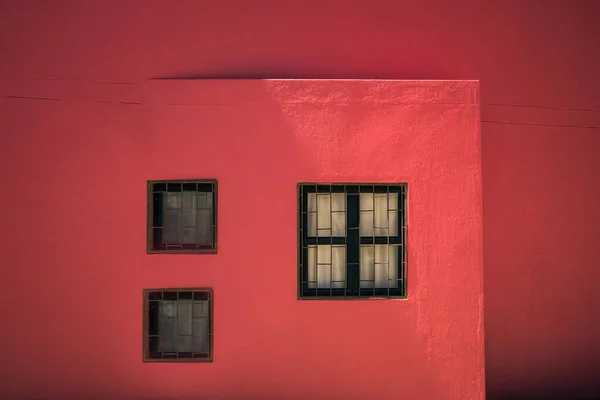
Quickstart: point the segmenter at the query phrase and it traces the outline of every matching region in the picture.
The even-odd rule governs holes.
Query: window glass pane
[[[387,288],[389,283],[389,288],[398,288],[397,278],[398,280],[398,266],[397,262],[398,250],[398,246],[392,245],[375,245],[375,288]]]
[[[208,338],[206,341],[202,338],[198,338],[194,337],[193,339],[192,337],[193,345],[193,352],[200,353],[204,353],[208,352],[207,348]]]
[[[326,264],[317,264],[318,278],[317,280],[318,284],[318,288],[323,289],[330,288],[331,282],[331,272],[332,267],[330,263]]]
[[[359,228],[360,236],[373,236],[374,232],[373,224],[374,216],[374,211],[361,211],[360,213]]]
[[[192,336],[192,313],[191,300],[178,300],[177,303],[177,309],[178,335],[184,335]],[[186,351],[184,350],[178,350],[181,351]]]
[[[360,287],[363,288],[373,288],[374,282],[374,246],[370,245],[360,245]]]
[[[360,251],[360,275],[361,277],[360,288],[389,288],[398,288],[398,253],[399,247],[395,245],[362,245]]]
[[[316,288],[318,282],[318,288],[344,288],[346,275],[346,250],[345,246],[316,245],[308,245],[308,258],[307,262],[308,268],[308,283],[309,288]]]
[[[317,260],[318,264],[330,264],[331,262],[331,246],[329,245],[321,245],[317,246]]]
[[[346,212],[332,212],[332,236],[337,237],[342,237],[346,235],[345,229],[346,229]]]
[[[199,193],[197,192],[192,194],[196,197],[196,204],[198,209],[202,209],[207,208],[207,193]]]
[[[171,317],[175,317],[176,315],[175,303],[172,301],[162,301],[161,306],[161,311],[162,317],[171,318]]]
[[[162,239],[164,244],[195,244],[197,239],[196,233],[201,232],[199,237],[203,244],[212,244],[212,235],[205,236],[204,231],[206,223],[213,223],[204,217],[210,214],[212,210],[205,210],[197,211],[197,197],[195,192],[183,192],[179,193],[170,193],[166,194],[167,201],[164,203],[163,216],[163,237]],[[198,218],[198,213],[203,214]]]
[[[163,217],[163,233],[162,240],[164,244],[189,244],[195,242],[196,210],[195,199],[190,191],[180,193],[168,193],[165,195],[166,201],[164,202]]]
[[[180,211],[175,209],[164,209],[163,228],[163,234],[162,239],[164,244],[174,244],[178,243],[179,225],[180,227],[179,221]]]
[[[208,316],[201,318],[194,318],[193,327],[193,337],[198,338],[208,338]]]
[[[346,246],[332,246],[332,288],[345,288],[346,272]]]
[[[172,210],[181,208],[180,207],[181,203],[180,193],[166,193],[165,196],[165,200],[164,204],[167,209],[172,209]]]
[[[208,315],[208,301],[203,301],[202,309],[204,313],[204,317],[193,317],[193,334],[192,347],[191,351],[196,352],[206,352],[209,339],[209,335],[208,328],[209,324]]]
[[[177,313],[176,302],[172,301],[161,301],[161,315],[159,321],[159,351],[164,352],[175,352],[175,343],[177,335],[177,318],[176,320]]]
[[[374,194],[374,220],[375,236],[388,236],[388,206],[387,201],[388,199],[387,194]]]
[[[208,311],[209,313],[208,305],[209,307],[208,301],[199,301],[197,300],[193,302],[193,318],[195,318],[208,317]]]
[[[176,330],[176,318],[161,318],[159,326],[159,352],[173,352],[177,350],[175,350]]]
[[[316,194],[314,193],[308,193],[308,210],[305,211],[311,212],[315,212],[317,211],[316,198]]]
[[[390,193],[388,194],[389,198],[389,209],[392,210],[398,210],[398,193]]]
[[[319,288],[329,288],[331,281],[331,245],[318,245],[317,248],[317,280]]]
[[[317,207],[318,229],[319,229],[318,236],[331,236],[331,203],[330,205],[331,197],[329,194],[317,194]]]
[[[345,211],[346,202],[345,195],[344,193],[334,193],[330,196],[332,196],[332,211]]]
[[[398,211],[389,211],[388,219],[389,223],[389,236],[398,236]]]
[[[196,197],[193,192],[181,192],[182,210],[182,221],[181,223],[183,227],[196,227]]]
[[[374,210],[373,209],[373,193],[360,193],[360,199],[359,197],[360,207],[360,211]]]
[[[198,200],[196,200],[197,208],[200,209],[208,209],[212,208],[212,203],[213,193],[209,192],[196,192],[198,193],[193,193],[194,197]]]
[[[374,259],[375,263],[387,263],[388,261],[388,250],[389,246],[387,245],[375,245]]]
[[[194,318],[193,324],[192,351],[195,352],[208,352],[209,334],[209,322],[208,317],[204,318]]]
[[[197,227],[197,244],[202,245],[208,245],[212,244],[213,240],[213,218],[211,209],[207,209],[203,210],[198,210],[197,213],[198,218]]]
[[[387,211],[390,209],[396,210],[398,206],[398,193],[381,194],[361,193],[360,208],[360,236],[398,236],[398,211]],[[373,207],[373,211],[366,211],[369,207]]]
[[[389,270],[388,259],[389,245],[375,245],[375,288],[387,288],[389,279],[388,276]]]
[[[308,236],[316,237],[314,236],[324,237],[331,236],[331,224],[330,203],[331,199],[329,194],[321,194],[309,193],[308,202]]]
[[[185,228],[181,228],[181,234],[179,237],[179,244],[192,244],[196,243],[196,228],[184,227]]]
[[[345,194],[341,193],[327,194],[320,194],[308,193],[308,212],[307,216],[308,236],[313,237],[345,236],[346,215],[345,214]]]

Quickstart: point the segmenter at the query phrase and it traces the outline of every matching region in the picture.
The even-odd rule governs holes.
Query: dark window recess
[[[406,184],[298,184],[299,256],[299,298],[327,298],[406,297],[406,254],[405,250],[406,226]]]
[[[194,181],[148,181],[148,252],[153,253],[215,253],[217,248],[217,181],[196,180]]]
[[[212,361],[213,329],[212,330],[213,294],[212,289],[146,289],[144,293],[144,342],[143,357],[144,361],[200,362]]]

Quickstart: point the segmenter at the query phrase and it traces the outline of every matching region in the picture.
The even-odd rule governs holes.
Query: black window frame
[[[196,288],[165,288],[143,289],[143,358],[143,362],[159,362],[182,363],[208,363],[213,362],[214,352],[214,290],[210,287]],[[176,293],[176,300],[189,300],[188,292],[192,294],[191,300],[197,299],[196,294],[206,295],[207,299],[201,298],[197,300],[209,300],[209,307],[208,353],[178,353],[180,352],[167,353],[159,352],[152,349],[153,344],[151,338],[158,337],[158,334],[154,335],[150,334],[152,330],[150,325],[151,301],[160,301],[152,298],[154,293],[161,293],[161,301],[165,292],[172,293]],[[180,293],[186,293],[185,298],[180,298]],[[167,300],[175,300],[173,299],[164,299]]]
[[[404,183],[326,183],[302,182],[297,184],[298,217],[297,215],[298,249],[298,299],[305,300],[313,299],[332,300],[380,298],[395,299],[407,299],[407,211],[407,199],[408,185]],[[360,288],[360,245],[367,244],[394,244],[399,246],[397,263],[398,271],[398,280],[402,281],[398,288]],[[309,237],[307,212],[308,208],[308,193],[321,193],[325,194],[346,193],[346,237]],[[360,237],[360,193],[392,193],[399,192],[398,207],[398,236],[382,236]],[[308,250],[308,245],[318,245],[337,244],[346,246],[346,281],[345,288],[308,288],[308,282]]]
[[[173,180],[148,180],[147,185],[147,254],[216,254],[218,247],[218,183],[216,179],[175,179]],[[155,212],[157,200],[154,189],[156,185],[165,185],[165,192],[171,192],[170,186],[181,185],[182,192],[184,185],[197,185],[197,191],[212,193],[212,245],[207,245],[161,244],[162,237],[156,237],[162,234],[162,226],[156,226],[155,221],[159,216],[158,212],[162,213],[162,209]],[[201,185],[207,190],[201,190],[199,189]],[[173,189],[173,193],[179,190]],[[212,190],[208,190],[209,186]]]

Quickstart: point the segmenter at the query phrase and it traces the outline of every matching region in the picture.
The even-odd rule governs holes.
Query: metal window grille
[[[148,181],[148,222],[147,247],[149,253],[215,253],[217,249],[217,182],[213,180],[203,180],[175,181]]]
[[[193,288],[191,289],[147,289],[143,290],[144,302],[144,334],[143,347],[144,361],[199,362],[212,362],[213,334],[213,291],[209,288]]]
[[[406,184],[328,184],[302,183],[298,185],[299,256],[299,298],[354,298],[375,297],[404,298],[406,293]]]

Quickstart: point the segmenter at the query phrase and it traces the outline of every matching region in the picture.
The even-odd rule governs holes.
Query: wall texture
[[[19,168],[10,185],[19,188],[19,195],[4,199],[4,205],[12,211],[6,222],[18,232],[6,238],[11,249],[21,249],[28,236],[26,226],[36,226],[37,250],[7,257],[19,268],[8,274],[7,299],[20,298],[19,305],[6,310],[5,318],[19,329],[4,334],[4,343],[21,343],[24,347],[6,347],[3,374],[12,383],[4,387],[11,397],[23,394],[86,398],[174,396],[212,398],[397,398],[396,385],[408,398],[473,399],[484,397],[483,281],[480,114],[477,82],[412,81],[158,80],[140,86],[140,104],[10,99],[4,104],[2,119],[14,129],[7,169]],[[297,182],[350,182],[405,182],[409,183],[408,300],[297,301]],[[141,289],[159,287],[209,287],[215,290],[214,363],[193,365],[145,364],[141,362]],[[219,251],[218,255],[145,255],[146,179],[209,177],[219,180]],[[97,100],[111,95],[111,84],[97,85]],[[39,355],[35,365],[22,365],[22,355]],[[23,320],[23,307],[35,310],[30,320]],[[22,92],[27,91],[16,79],[10,85]]]
[[[600,247],[595,242],[600,235],[600,209],[596,206],[599,189],[600,105],[599,2],[592,0],[529,2],[520,1],[409,1],[327,2],[310,0],[289,4],[273,1],[219,1],[141,2],[42,1],[0,2],[0,112],[2,116],[0,164],[6,190],[1,201],[3,223],[10,227],[2,237],[2,303],[5,326],[16,326],[12,331],[4,330],[2,371],[7,390],[21,388],[25,381],[30,392],[63,389],[73,393],[119,387],[138,393],[169,381],[157,372],[151,381],[131,379],[126,368],[113,363],[114,357],[137,354],[138,350],[117,346],[118,331],[139,329],[129,310],[114,304],[115,325],[95,332],[96,313],[104,310],[108,295],[136,285],[140,277],[130,272],[135,267],[149,283],[154,270],[136,264],[121,268],[121,250],[137,246],[119,241],[120,236],[135,237],[137,229],[116,232],[113,221],[129,218],[133,205],[125,203],[91,232],[88,226],[103,213],[100,207],[90,211],[79,205],[98,201],[92,185],[126,187],[133,177],[144,176],[155,160],[133,163],[156,147],[151,127],[138,126],[144,120],[139,89],[147,79],[205,77],[460,79],[477,79],[481,81],[486,375],[487,398],[555,397],[600,394],[597,384],[600,326],[597,322]],[[112,205],[135,193],[133,187],[129,195],[105,189],[105,200]],[[197,161],[181,157],[178,164],[183,170]],[[93,287],[111,287],[110,291],[89,290],[82,285],[93,283]],[[34,313],[28,318],[14,307],[26,307]],[[112,376],[100,376],[99,371],[112,370]],[[77,364],[68,362],[77,354]]]

